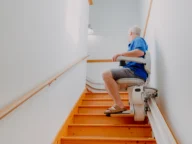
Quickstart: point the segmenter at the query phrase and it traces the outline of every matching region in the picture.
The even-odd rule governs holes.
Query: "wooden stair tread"
[[[115,136],[122,137],[152,137],[152,131],[150,126],[148,125],[116,125],[110,124],[112,125],[106,124],[107,125],[93,124],[70,124],[68,127],[68,136],[98,136],[115,137]]]
[[[85,97],[83,98],[109,98],[107,99],[111,98],[110,99],[112,98],[107,94],[109,93],[89,93],[85,94]],[[120,93],[120,97],[123,98],[128,98],[128,93]]]
[[[134,121],[134,115],[132,114],[115,114],[110,117],[107,117],[106,115],[98,113],[81,113],[79,114],[75,114],[73,118],[73,123],[78,124],[144,124],[148,123],[148,118],[146,117],[145,121],[139,122]]]
[[[110,98],[84,98],[83,101],[102,101],[100,100],[105,101],[114,101]],[[126,99],[128,102],[128,98],[122,98],[120,99],[125,101]]]
[[[64,136],[66,137],[61,137],[61,139],[70,140],[80,140],[78,139],[87,140],[101,140],[110,141],[108,140],[113,141],[126,141],[124,140],[129,141],[146,141],[146,142],[150,141],[155,142],[155,139],[150,137],[148,138],[137,137],[129,138],[131,137],[126,138],[122,137],[110,137],[94,136]]]
[[[114,102],[112,101],[107,101],[109,100],[106,101],[102,100],[92,101],[94,100],[90,100],[86,101],[88,100],[83,100],[81,104],[84,105],[107,105],[111,107],[113,104],[114,106]],[[122,100],[122,101],[124,105],[128,105],[128,102],[130,101],[126,100]]]
[[[87,113],[89,114],[86,113],[84,114],[74,114],[74,116],[107,116],[104,114],[91,114]],[[134,117],[134,115],[132,114],[112,114],[111,117]]]
[[[112,105],[87,105],[83,104],[79,106],[78,107],[78,113],[81,114],[86,114],[84,113],[89,114],[94,114],[95,113],[100,114],[104,114],[104,111],[110,107]],[[125,107],[129,110],[131,108],[128,106]]]
[[[79,105],[81,106],[77,106],[80,108],[109,108],[109,105]],[[124,106],[127,108],[129,108],[129,106]]]
[[[99,144],[97,143],[102,144],[156,144],[156,143],[155,139],[151,138],[140,138],[142,137],[136,138],[137,137],[133,138],[124,138],[120,137],[122,138],[116,137],[96,137],[90,136],[92,137],[76,136],[78,137],[71,136],[73,137],[69,136],[71,137],[62,137],[60,141],[60,144]]]
[[[150,125],[148,124],[70,124],[67,126],[75,126],[90,127],[150,127]]]
[[[105,94],[109,94],[107,92],[97,93],[86,92],[85,94],[87,95],[88,94],[93,94],[95,95],[102,94],[100,95]],[[119,92],[119,94],[128,94],[128,92]]]

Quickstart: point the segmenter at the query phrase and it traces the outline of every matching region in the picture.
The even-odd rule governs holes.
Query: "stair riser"
[[[83,100],[82,103],[82,105],[99,105],[103,106],[104,105],[111,106],[115,103],[112,101],[101,101],[103,100],[99,101],[91,101]],[[124,100],[122,101],[125,106],[129,105],[128,104],[128,101]]]
[[[107,94],[86,94],[85,98],[112,98]],[[123,98],[128,98],[128,94],[120,94],[120,97]]]
[[[83,115],[75,115],[73,121],[73,123],[78,124],[147,124],[147,118],[146,120],[142,122],[138,122],[134,121],[134,118],[132,117],[107,117],[104,115],[96,116],[98,115],[87,115],[89,116]]]
[[[120,127],[112,126],[106,127],[102,126],[69,126],[68,131],[68,136],[96,136],[113,137],[148,137],[146,138],[152,137],[152,133],[151,128],[147,126],[148,127],[134,127],[124,126]]]
[[[77,140],[79,141],[75,140],[66,140],[62,139],[61,142],[61,144],[156,144],[156,143],[155,141],[151,142],[143,141],[112,141],[98,140],[100,139],[96,140]]]
[[[103,114],[104,112],[108,107],[98,107],[96,108],[78,108],[78,113],[91,114]],[[128,107],[127,107],[128,109],[130,108]]]

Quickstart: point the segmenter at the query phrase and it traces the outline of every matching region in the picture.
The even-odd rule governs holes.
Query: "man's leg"
[[[139,77],[135,76],[134,72],[133,72],[128,68],[119,68],[117,69],[113,69],[110,71],[106,71],[108,72],[103,73],[103,81],[104,79],[106,89],[109,94],[112,98],[114,102],[115,105],[110,108],[104,112],[105,114],[112,113],[117,113],[115,112],[119,113],[125,110],[127,109],[125,109],[120,97],[119,92],[118,84],[115,82],[119,79],[124,78],[137,78]]]
[[[124,105],[122,101],[121,100],[119,93],[119,89],[117,84],[113,77],[111,72],[109,71],[103,73],[103,78],[105,85],[107,91],[112,98],[114,102],[114,104],[115,104],[121,108],[124,108]]]

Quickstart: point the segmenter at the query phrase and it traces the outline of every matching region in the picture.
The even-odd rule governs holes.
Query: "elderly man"
[[[115,82],[119,79],[124,78],[139,78],[144,80],[145,82],[148,76],[148,75],[144,68],[144,64],[141,64],[133,62],[128,62],[123,68],[113,69],[109,71],[103,73],[103,78],[105,85],[106,89],[108,93],[112,98],[115,104],[104,112],[106,114],[110,114],[121,113],[126,110],[123,103],[122,102],[119,93],[119,88],[117,83]],[[148,47],[144,39],[140,37],[141,30],[139,27],[135,26],[133,26],[133,27],[129,29],[128,40],[129,44],[128,45],[128,51],[120,54],[116,54],[112,59],[115,62],[118,56],[137,57],[144,57],[145,53],[148,49]]]

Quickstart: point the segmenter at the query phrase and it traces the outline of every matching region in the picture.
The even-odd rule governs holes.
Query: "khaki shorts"
[[[128,68],[120,68],[116,69],[112,69],[111,71],[113,78],[115,81],[122,78],[139,78],[139,77],[135,75],[133,71],[132,71]]]

